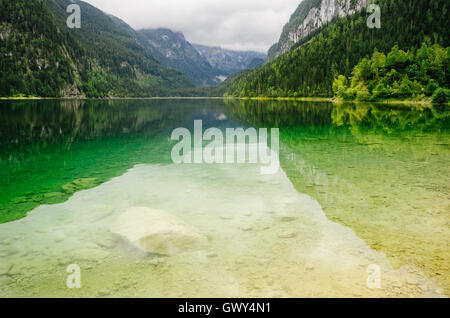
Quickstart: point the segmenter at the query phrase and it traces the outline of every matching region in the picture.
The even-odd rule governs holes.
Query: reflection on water
[[[387,254],[392,264],[397,268],[406,264],[417,266],[441,283],[448,293],[450,286],[450,247],[449,183],[450,169],[448,165],[450,157],[449,112],[444,109],[432,109],[395,107],[355,104],[307,106],[300,111],[298,117],[311,118],[310,122],[302,118],[300,125],[293,122],[291,111],[299,106],[288,102],[278,108],[275,103],[265,108],[261,104],[255,102],[237,106],[239,117],[253,120],[253,124],[270,125],[270,121],[290,123],[280,130],[282,167],[298,191],[309,195],[318,200],[329,219],[351,228],[373,248]],[[284,122],[283,117],[287,112],[288,116]]]
[[[346,296],[438,296],[443,292],[448,295],[450,286],[449,253],[449,118],[447,110],[346,104],[203,100],[127,101],[68,101],[0,102],[0,181],[5,190],[0,193],[0,222],[19,221],[0,224],[0,295],[11,296]],[[173,127],[191,127],[194,119],[202,119],[205,127],[279,127],[282,169],[279,174],[262,179],[254,166],[203,165],[177,166],[171,164],[170,151],[173,144],[168,140]],[[208,244],[201,249],[164,257],[144,256],[123,245],[109,230],[117,217],[128,209],[137,206],[167,211],[208,237]],[[85,276],[83,289],[76,291],[65,289],[66,265],[78,262]],[[366,267],[377,263],[383,270],[382,290],[368,290]]]
[[[128,169],[139,163],[170,162],[170,150],[167,140],[170,128],[180,123],[208,105],[204,102],[188,103],[177,101],[165,102],[143,101],[54,101],[4,102],[0,103],[2,110],[0,120],[0,179],[4,187],[0,194],[0,223],[15,220],[22,217],[29,211],[41,204],[64,202],[77,190],[93,187],[113,177],[121,175]]]

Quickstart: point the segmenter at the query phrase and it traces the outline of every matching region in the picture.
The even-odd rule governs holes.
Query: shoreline
[[[376,104],[402,105],[417,106],[431,106],[432,104],[431,97],[424,100],[398,99],[393,99],[373,101],[351,100],[344,100],[331,97],[244,97],[222,96],[170,96],[164,97],[160,96],[158,97],[112,97],[98,98],[76,97],[0,97],[0,100],[24,101],[29,100],[168,100],[172,99],[185,100],[197,100],[206,99],[217,100],[222,99],[227,100],[240,100],[281,101],[292,101],[315,102],[330,102],[334,104],[350,103],[357,104],[365,104],[369,103]]]
[[[432,104],[431,98],[423,100],[399,99],[393,99],[373,101],[351,100],[344,100],[335,98],[327,97],[242,97],[237,99],[250,100],[267,100],[290,101],[298,101],[321,102],[330,102],[334,104],[350,103],[357,104],[365,104],[369,103],[376,104],[381,104],[404,105],[414,105],[431,106]]]
[[[197,96],[193,97],[187,96],[174,96],[170,97],[112,97],[98,98],[76,97],[0,97],[0,100],[156,100],[161,99],[159,100],[170,99],[227,99],[227,97],[217,97]],[[231,98],[234,99],[239,99],[237,98]]]

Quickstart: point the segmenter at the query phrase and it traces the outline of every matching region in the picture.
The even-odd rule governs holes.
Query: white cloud
[[[278,40],[283,26],[302,0],[84,0],[87,2],[106,12],[114,15],[122,19],[136,29],[164,27],[183,32],[187,40],[193,43],[218,46],[231,49],[246,50],[254,50],[266,52],[270,46]]]

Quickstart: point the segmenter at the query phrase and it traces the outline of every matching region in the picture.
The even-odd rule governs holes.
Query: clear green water
[[[202,100],[128,100],[124,101],[64,101],[0,102],[0,185],[0,296],[61,296],[65,297],[118,296],[176,297],[217,296],[259,297],[330,296],[343,297],[384,296],[438,297],[450,294],[450,254],[449,175],[450,143],[448,110],[347,104]],[[202,119],[205,127],[279,127],[282,170],[274,176],[261,176],[257,165],[173,165],[170,159],[172,129],[176,127],[192,127],[194,119]],[[201,248],[163,257],[138,253],[115,237],[110,230],[116,219],[131,207],[146,207],[166,211],[207,237],[209,242]],[[66,266],[75,263],[81,266],[82,273],[82,289],[66,288]],[[368,289],[366,283],[369,264],[378,264],[382,270],[381,289]]]

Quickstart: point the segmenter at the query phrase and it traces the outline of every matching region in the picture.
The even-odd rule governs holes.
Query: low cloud
[[[224,48],[240,50],[254,50],[267,53],[268,48],[278,40],[282,28],[301,1],[295,0],[160,0],[84,0],[89,3],[108,13],[112,14],[122,19],[136,29],[164,27],[183,32],[187,40],[193,43],[216,46],[220,46]]]

